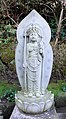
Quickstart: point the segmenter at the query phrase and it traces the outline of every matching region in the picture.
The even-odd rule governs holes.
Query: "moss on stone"
[[[7,63],[11,62],[14,58],[14,51],[10,49],[12,48],[8,47],[6,48],[8,49],[3,49],[1,50],[2,54],[1,56],[3,61],[5,61]]]
[[[16,44],[14,42],[10,42],[10,43],[1,47],[0,46],[0,51],[1,55],[0,53],[2,61],[6,63],[9,67],[10,69],[15,70],[15,61],[14,63],[15,55],[15,48]]]

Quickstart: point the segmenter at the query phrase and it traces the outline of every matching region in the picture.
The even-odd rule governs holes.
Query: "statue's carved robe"
[[[36,92],[36,88],[38,92],[39,91],[40,93],[40,89],[41,85],[40,87],[41,84],[42,70],[41,71],[42,67],[42,55],[40,53],[40,48],[37,42],[33,43],[27,43],[27,74],[28,86],[28,90],[30,90],[34,89]],[[32,84],[33,83],[35,84]]]

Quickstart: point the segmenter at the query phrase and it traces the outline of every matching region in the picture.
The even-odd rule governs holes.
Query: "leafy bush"
[[[1,97],[1,101],[5,101],[4,100],[8,102],[15,102],[15,96],[16,90],[13,90],[9,89],[11,90],[6,90],[5,92]]]
[[[7,82],[9,81],[6,80],[4,81],[0,81],[0,100],[3,102],[14,102],[15,100],[15,93],[19,90],[20,90],[19,84],[18,86],[16,81],[14,85],[14,83],[12,84]]]
[[[2,23],[0,26],[1,26],[0,31],[1,29],[0,34],[0,45],[5,45],[9,43],[10,42],[12,42],[15,37],[16,31],[17,30],[10,25],[10,24],[2,26],[4,25]]]
[[[54,39],[56,34],[56,28],[57,30],[56,26],[57,28],[55,19],[51,19],[50,21],[49,19],[49,24],[51,29],[51,33],[52,41]]]
[[[66,95],[65,91],[66,93],[66,82],[63,80],[58,80],[57,83],[53,82],[50,82],[49,86],[48,84],[48,90],[50,90],[55,96],[56,98],[61,92],[64,96],[64,93]]]
[[[53,79],[52,77],[53,81],[55,78],[55,80],[66,79],[66,44],[62,43],[63,44],[58,44],[56,48],[54,50],[54,54],[53,52],[54,56],[53,68],[52,72],[53,71],[52,75]]]

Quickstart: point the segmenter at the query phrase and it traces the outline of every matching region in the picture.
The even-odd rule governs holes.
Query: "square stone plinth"
[[[58,117],[55,109],[54,106],[52,108],[45,112],[41,114],[37,114],[33,115],[34,114],[30,115],[32,114],[27,114],[23,112],[20,111],[17,107],[16,105],[15,107],[10,118],[11,119],[58,119]]]

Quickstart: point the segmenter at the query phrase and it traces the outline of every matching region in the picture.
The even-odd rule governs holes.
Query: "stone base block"
[[[27,114],[20,111],[17,107],[16,105],[15,107],[10,118],[11,119],[58,119],[58,117],[55,109],[53,105],[49,110],[48,110],[45,112],[41,114],[37,114],[33,115],[34,114],[30,115],[32,114]]]

